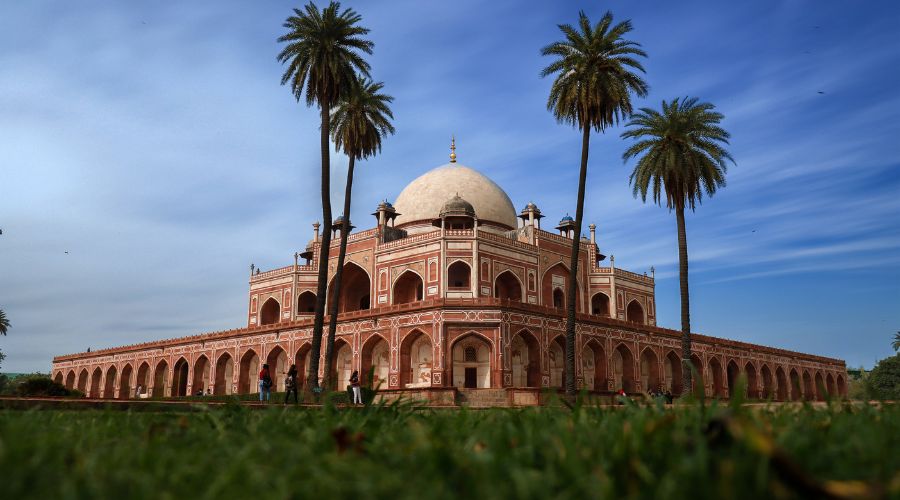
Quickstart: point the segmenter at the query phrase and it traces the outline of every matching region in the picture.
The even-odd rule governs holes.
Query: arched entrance
[[[185,397],[187,394],[187,387],[189,375],[189,364],[185,358],[181,357],[175,363],[172,376],[172,397]]]
[[[347,262],[344,266],[341,280],[340,299],[338,307],[339,313],[367,310],[370,308],[370,299],[371,281],[367,272],[358,265],[352,262]],[[329,301],[333,300],[333,287],[329,284]]]
[[[521,283],[518,279],[512,272],[507,270],[499,274],[495,280],[494,291],[494,297],[515,302],[521,302],[523,296]]]
[[[336,339],[334,346],[334,356],[335,362],[334,370],[336,374],[336,390],[341,391],[345,390],[349,384],[353,369],[353,365],[352,350],[349,344],[343,339]]]
[[[269,366],[269,372],[274,384],[272,390],[276,392],[285,392],[286,374],[289,368],[287,354],[282,347],[276,345],[268,353],[266,362]]]
[[[150,394],[150,384],[151,380],[150,375],[150,366],[147,362],[143,362],[139,367],[135,384],[135,397],[145,397]]]
[[[664,365],[666,385],[666,389],[673,395],[680,395],[683,387],[683,370],[681,365],[681,361],[675,351],[669,351],[664,359]]]
[[[736,396],[735,392],[737,389],[737,380],[739,376],[740,370],[734,360],[729,360],[726,373],[727,379],[728,394],[730,398],[734,398]]]
[[[847,396],[845,380],[843,376],[839,374],[836,379],[837,390],[840,397],[844,398]]]
[[[311,356],[311,344],[307,342],[300,346],[294,356],[294,361],[297,371],[297,379],[298,387],[304,387],[307,377],[307,373]]]
[[[776,388],[776,399],[779,401],[787,401],[789,397],[788,393],[789,387],[787,377],[782,367],[777,367],[775,372]]]
[[[277,323],[280,318],[280,305],[275,298],[270,297],[270,298],[266,300],[260,310],[259,317],[259,325],[268,325]]]
[[[702,395],[705,389],[705,377],[702,360],[697,354],[691,354],[691,366],[693,367],[692,376],[692,393],[699,396]]]
[[[602,292],[598,292],[591,298],[591,311],[593,315],[605,317],[610,317],[610,310],[609,305],[610,301],[608,296]]]
[[[570,271],[564,264],[560,262],[546,270],[543,275],[541,286],[542,304],[546,307],[552,307],[565,309],[567,292],[570,278]],[[576,311],[581,312],[582,308],[580,303],[581,297],[581,291],[578,287],[576,290]]]
[[[75,388],[75,379],[76,381],[75,372],[71,371],[67,374],[65,384],[66,388],[71,390]]]
[[[828,397],[833,398],[837,395],[835,384],[834,376],[830,373],[826,377],[826,388]]]
[[[641,378],[642,388],[644,392],[656,391],[660,389],[659,373],[658,364],[658,359],[656,353],[650,348],[645,348],[641,354],[640,363]]]
[[[471,287],[471,269],[467,263],[463,261],[457,261],[448,266],[448,286],[450,289],[463,290],[469,290]]]
[[[744,370],[746,374],[747,384],[747,398],[752,399],[759,399],[759,395],[757,387],[757,375],[755,367],[752,363],[748,361],[745,365]]]
[[[133,369],[130,363],[124,366],[119,377],[119,390],[118,399],[129,399],[131,396],[131,380],[133,373]]]
[[[805,400],[811,400],[815,399],[815,391],[811,375],[808,371],[804,370],[802,375],[803,383],[803,395]]]
[[[110,366],[107,370],[105,380],[103,394],[103,398],[110,399],[115,399],[115,388],[117,376],[117,371],[115,366]]]
[[[55,383],[62,385],[64,380],[62,372],[60,371],[61,372],[57,372],[53,380],[54,380]]]
[[[520,330],[513,338],[510,344],[510,362],[512,373],[512,387],[540,387],[540,379],[541,375],[540,366],[540,348],[539,343],[532,333],[526,330]]]
[[[154,372],[152,392],[152,397],[161,398],[167,396],[166,385],[168,366],[166,360],[162,360],[158,363]]]
[[[378,335],[373,335],[367,340],[363,346],[361,354],[361,363],[360,378],[363,383],[369,384],[373,387],[387,388],[389,383],[390,361],[390,350],[388,342],[382,337]]]
[[[216,395],[228,395],[232,394],[232,386],[234,363],[232,356],[227,352],[223,352],[217,360],[215,371],[215,380],[212,392]]]
[[[395,281],[393,289],[393,304],[401,304],[410,303],[423,300],[424,296],[424,286],[422,278],[417,274],[411,270],[407,270]]]
[[[464,388],[491,388],[491,345],[482,335],[471,333],[454,342],[452,349],[452,378],[454,386]]]
[[[211,364],[205,355],[201,355],[195,360],[192,385],[192,393],[195,395],[201,392],[205,394],[212,389],[210,382],[210,372]]]
[[[723,382],[723,371],[722,366],[718,358],[712,358],[709,362],[709,370],[712,378],[713,386],[713,397],[725,397],[725,388]]]
[[[632,300],[628,305],[626,311],[626,320],[633,323],[645,324],[645,320],[643,308],[640,303],[636,300]]]
[[[259,392],[258,381],[258,375],[261,368],[258,355],[253,349],[249,349],[241,357],[239,368],[238,394],[255,394]]]
[[[791,369],[790,372],[791,394],[790,395],[792,401],[797,401],[801,400],[803,396],[801,384],[800,377],[796,369]]]
[[[815,389],[816,399],[819,401],[824,401],[826,392],[825,382],[820,372],[816,372],[814,381],[815,385]]]
[[[613,381],[615,390],[623,389],[626,393],[630,393],[634,392],[634,384],[635,380],[634,371],[634,362],[632,352],[623,344],[619,344],[613,352],[611,365],[612,367]]]
[[[563,335],[559,335],[553,339],[548,347],[548,359],[550,375],[550,387],[564,388],[565,384],[565,343]]]
[[[592,339],[586,345],[582,352],[583,376],[586,388],[593,391],[607,391],[606,356],[603,347],[596,339]]]
[[[433,347],[430,337],[420,331],[416,330],[405,336],[401,344],[400,355],[400,388],[419,387],[430,387],[432,380],[433,358]]]
[[[773,376],[769,367],[765,364],[761,367],[761,371],[763,386],[762,398],[767,399],[771,399],[775,396],[775,392],[773,382]]]
[[[88,380],[89,376],[86,369],[82,369],[79,375],[77,389],[85,395],[89,395],[88,388]]]
[[[298,298],[297,315],[309,315],[314,314],[316,303],[316,294],[308,290],[299,294]]]
[[[102,372],[98,366],[93,372],[91,378],[90,398],[101,398],[100,385],[102,377]]]
[[[553,307],[559,309],[565,309],[565,294],[561,288],[557,288],[553,290],[552,298],[553,302]]]

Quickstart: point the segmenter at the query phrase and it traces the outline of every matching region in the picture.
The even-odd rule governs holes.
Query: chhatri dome
[[[475,214],[482,223],[493,223],[509,230],[517,228],[517,216],[516,211],[509,197],[504,190],[493,181],[481,173],[469,167],[456,163],[455,140],[451,148],[451,162],[427,172],[414,180],[404,188],[395,201],[394,206],[398,214],[395,223],[397,227],[406,227],[422,225],[431,227],[431,222],[439,217],[446,204],[455,198],[461,198],[474,209]]]

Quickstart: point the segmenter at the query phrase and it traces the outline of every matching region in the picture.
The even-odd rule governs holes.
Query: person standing
[[[263,401],[265,397],[265,402],[268,402],[270,398],[270,391],[272,383],[272,380],[269,372],[269,368],[268,364],[263,364],[260,372],[259,373],[259,401]]]
[[[357,370],[354,370],[350,378],[350,383],[352,388],[352,392],[353,398],[352,404],[363,404],[361,396],[361,390],[358,372]]]
[[[297,371],[296,367],[293,363],[289,369],[286,375],[285,384],[286,391],[285,393],[284,404],[287,405],[289,397],[293,392],[296,405],[298,403],[297,380]]]

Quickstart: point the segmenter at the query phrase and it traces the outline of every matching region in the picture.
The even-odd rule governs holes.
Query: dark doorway
[[[466,367],[464,377],[464,388],[477,388],[477,367]]]

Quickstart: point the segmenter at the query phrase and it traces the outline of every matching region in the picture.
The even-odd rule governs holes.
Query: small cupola
[[[434,220],[433,223],[436,226],[442,226],[446,229],[472,229],[476,223],[477,217],[473,205],[462,198],[461,198],[458,193],[444,204],[439,214],[439,218]]]

